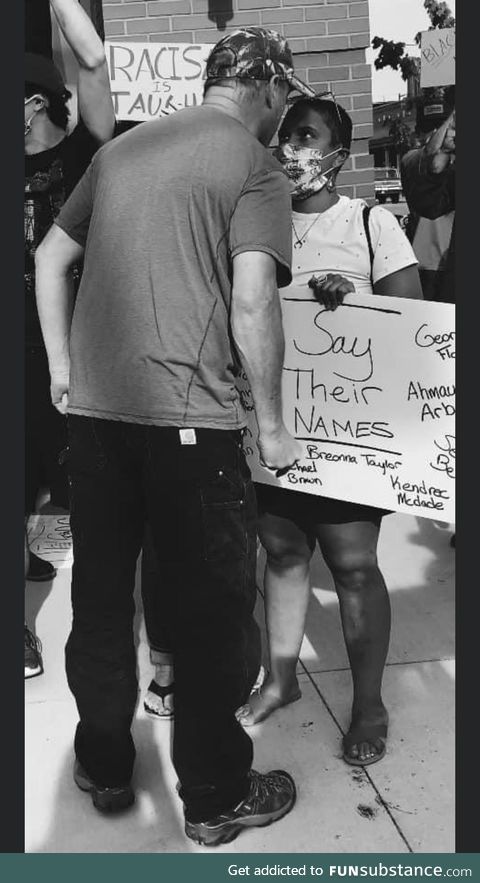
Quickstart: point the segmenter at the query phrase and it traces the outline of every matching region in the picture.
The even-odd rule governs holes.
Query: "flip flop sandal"
[[[386,741],[388,730],[387,724],[371,724],[373,725],[357,726],[350,730],[343,738],[343,759],[348,765],[364,767],[378,762],[385,756],[386,750]],[[362,759],[353,757],[349,754],[352,748],[362,742],[366,742],[370,743],[376,752],[373,757]],[[379,752],[373,744],[377,740],[381,740],[382,744],[382,748]]]
[[[153,679],[149,685],[148,690],[145,696],[144,705],[144,709],[148,715],[157,719],[167,720],[172,719],[174,713],[172,709],[165,705],[165,701],[166,697],[174,693],[174,683],[163,687],[158,685]]]

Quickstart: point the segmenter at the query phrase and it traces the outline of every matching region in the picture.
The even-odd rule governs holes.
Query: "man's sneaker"
[[[25,679],[34,677],[43,673],[43,663],[41,653],[41,641],[25,626],[25,644],[24,648],[25,652]]]
[[[251,769],[249,774],[250,782],[249,793],[236,807],[208,821],[195,823],[185,820],[185,834],[198,844],[212,847],[231,842],[246,828],[267,826],[283,817],[293,808],[296,798],[295,784],[291,776],[283,770],[275,770],[263,775]]]
[[[41,558],[30,551],[29,556],[29,565],[26,577],[27,580],[41,582],[51,580],[54,578],[57,572],[55,567],[49,562]]]
[[[94,806],[99,810],[108,813],[114,813],[129,808],[134,802],[135,798],[133,790],[130,784],[114,787],[108,787],[96,785],[83,768],[76,758],[74,766],[74,780],[77,786],[83,791],[90,792]]]

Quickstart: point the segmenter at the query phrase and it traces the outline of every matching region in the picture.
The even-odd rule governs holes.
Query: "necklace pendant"
[[[303,247],[304,241],[300,239],[296,239],[298,240],[294,243],[294,249],[298,249],[302,247]]]

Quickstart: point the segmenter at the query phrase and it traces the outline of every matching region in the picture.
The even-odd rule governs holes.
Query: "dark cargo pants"
[[[255,598],[256,513],[254,488],[242,453],[240,432],[196,429],[196,444],[181,445],[179,430],[73,416],[69,417],[69,464],[74,562],[72,580],[73,623],[66,650],[68,681],[77,703],[80,719],[75,739],[76,756],[97,785],[118,785],[131,780],[135,751],[130,729],[137,699],[136,660],[132,627],[134,611],[133,595],[136,563],[147,525],[162,578],[158,585],[175,657],[175,711],[173,758],[189,820],[205,820],[236,804],[246,795],[253,750],[251,741],[235,717],[235,710],[245,702],[260,665],[260,643],[253,617]]]

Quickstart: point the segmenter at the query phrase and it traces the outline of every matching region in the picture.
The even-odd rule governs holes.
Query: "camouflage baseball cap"
[[[211,51],[206,63],[206,76],[208,80],[232,78],[268,80],[275,74],[288,82],[292,89],[308,97],[314,97],[316,92],[295,76],[292,53],[286,40],[277,32],[259,27],[252,26],[235,30],[218,42]]]

